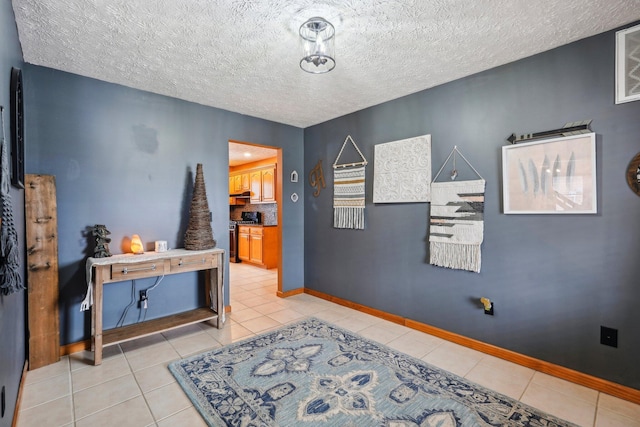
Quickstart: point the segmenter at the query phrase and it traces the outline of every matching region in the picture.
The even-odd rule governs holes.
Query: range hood
[[[251,194],[251,192],[250,191],[246,191],[241,193],[230,194],[229,197],[238,198],[250,198]]]

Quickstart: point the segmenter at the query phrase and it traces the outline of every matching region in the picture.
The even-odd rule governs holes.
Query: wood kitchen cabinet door
[[[260,170],[249,173],[250,181],[250,189],[251,193],[250,198],[251,203],[260,203],[262,200],[262,175]]]
[[[233,176],[234,180],[234,193],[240,193],[243,191],[242,188],[242,175],[235,175]]]
[[[263,264],[263,246],[262,235],[252,234],[250,236],[250,261],[259,264]]]
[[[249,227],[250,241],[250,262],[262,265],[264,264],[263,230],[263,227]]]
[[[250,173],[249,176],[251,196],[251,203],[271,203],[275,202],[275,168],[271,167],[271,168],[256,170]]]
[[[261,177],[262,181],[262,202],[275,202],[275,169],[271,168],[262,171]]]
[[[242,192],[249,191],[251,190],[250,179],[250,174],[248,173],[244,173],[240,175],[241,179],[241,190]]]
[[[239,227],[238,240],[238,258],[241,260],[250,261],[250,240],[249,227]]]

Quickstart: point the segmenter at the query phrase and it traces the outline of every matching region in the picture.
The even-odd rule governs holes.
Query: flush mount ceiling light
[[[334,49],[335,35],[335,29],[331,23],[320,17],[313,17],[302,24],[299,31],[302,40],[303,50],[303,57],[300,62],[300,66],[304,71],[315,74],[325,73],[331,71],[335,66],[335,53]]]

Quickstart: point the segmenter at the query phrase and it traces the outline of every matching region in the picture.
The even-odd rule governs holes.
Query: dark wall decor
[[[321,189],[326,188],[322,165],[322,160],[318,160],[317,164],[312,168],[309,174],[309,182],[312,188],[316,189],[313,193],[314,197],[318,197],[320,195]]]
[[[626,176],[628,185],[634,193],[635,192],[640,197],[640,151],[631,161],[628,166]]]
[[[20,69],[13,68],[11,70],[10,95],[10,117],[11,139],[11,181],[13,186],[20,188],[24,188],[24,114],[22,73]]]

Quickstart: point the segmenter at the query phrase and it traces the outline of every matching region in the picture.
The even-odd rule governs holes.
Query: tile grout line
[[[593,427],[596,427],[597,425],[598,416],[599,410],[599,405],[601,396],[601,392],[598,392],[598,394],[596,400],[594,417],[593,422]]]
[[[71,402],[71,406],[70,410],[71,410],[72,425],[76,426],[75,425],[77,420],[75,408],[75,395],[73,383],[73,373],[71,367],[71,360],[69,356],[67,361],[68,363],[67,369],[68,367],[68,375],[70,383],[70,391],[71,393],[70,398]]]
[[[525,387],[522,392],[518,398],[518,400],[519,402],[524,404],[524,402],[522,402],[522,399],[532,383],[535,376],[538,371],[534,370],[533,369],[533,373],[527,382],[526,386]]]

